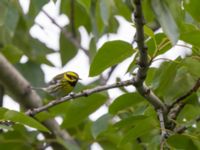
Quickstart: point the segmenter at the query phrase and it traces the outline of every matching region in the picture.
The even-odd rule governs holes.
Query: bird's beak
[[[78,80],[83,80],[80,78],[78,78]]]

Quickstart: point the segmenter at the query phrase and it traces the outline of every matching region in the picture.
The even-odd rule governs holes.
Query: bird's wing
[[[48,84],[49,85],[60,83],[60,82],[63,77],[63,73],[61,74],[60,74],[54,77]]]

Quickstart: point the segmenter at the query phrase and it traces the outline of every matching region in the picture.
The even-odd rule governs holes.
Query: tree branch
[[[100,83],[101,85],[105,85],[107,83],[111,76],[113,72],[117,66],[118,65],[113,65],[115,66],[112,66],[108,73],[106,77],[103,77],[103,75],[100,75]]]
[[[50,19],[53,24],[59,28],[66,38],[67,39],[71,41],[69,42],[72,42],[76,47],[77,48],[81,48],[79,49],[83,50],[83,51],[88,57],[89,53],[87,49],[86,49],[82,46],[81,45],[79,41],[77,41],[77,39],[73,37],[73,35],[67,31],[64,27],[60,26],[54,19],[55,18],[53,18],[44,10],[41,11]]]
[[[174,129],[175,132],[181,134],[182,133],[190,127],[191,127],[191,125],[189,126],[182,126]],[[199,122],[200,120],[200,116],[196,118],[194,122]]]
[[[147,48],[144,41],[145,40],[144,36],[144,32],[143,28],[144,24],[144,19],[143,15],[142,10],[141,0],[134,0],[135,8],[134,16],[135,18],[136,32],[136,36],[135,40],[136,40],[140,55],[138,63],[139,67],[138,71],[136,75],[135,84],[134,84],[138,92],[144,97],[153,105],[156,110],[158,109],[162,109],[164,113],[167,112],[167,108],[163,102],[147,87],[144,83],[149,66],[148,56],[147,52]]]
[[[174,132],[180,133],[184,132],[187,128],[186,126],[182,126],[177,128],[176,125],[176,124],[173,120],[176,120],[177,117],[186,104],[186,103],[185,99],[191,95],[199,89],[200,85],[200,79],[198,79],[192,89],[191,89],[184,95],[176,99],[168,108],[169,112],[168,111],[168,116],[169,120],[171,120],[173,121],[169,122],[168,127],[169,129],[174,130],[176,131]]]
[[[73,94],[70,94],[66,96],[59,99],[56,99],[51,101],[47,104],[37,108],[29,109],[27,112],[26,110],[26,114],[32,116],[36,115],[36,114],[49,109],[50,108],[61,103],[74,99],[81,97],[86,97],[95,93],[102,92],[100,91],[108,90],[110,89],[124,86],[135,85],[135,80],[133,77],[133,79],[120,82],[108,85],[106,85],[98,86],[92,89],[85,90],[81,92]],[[145,97],[148,97],[148,99],[151,99],[151,102],[157,104],[158,102],[155,95],[150,91],[149,93],[145,94]]]
[[[191,89],[184,95],[180,97],[176,100],[174,100],[176,101],[172,103],[169,107],[169,109],[171,109],[177,104],[181,101],[182,101],[191,95],[199,89],[200,85],[200,77],[195,84],[192,89]]]
[[[169,110],[168,117],[170,120],[176,120],[177,117],[181,111],[184,107],[186,103],[186,101],[184,101],[184,100],[198,90],[200,86],[200,80],[199,78],[195,84],[192,89],[191,89],[184,95],[178,98],[169,106]],[[174,124],[171,126],[172,130],[175,126],[175,124]]]
[[[52,107],[61,103],[74,99],[81,97],[88,96],[95,93],[110,89],[118,87],[125,86],[133,85],[135,81],[133,80],[128,80],[124,81],[117,83],[109,85],[104,85],[96,87],[92,89],[90,89],[74,94],[70,94],[62,98],[54,100],[43,106],[37,108],[31,109],[30,109],[25,113],[28,115],[34,116],[35,115],[40,112],[47,110]]]
[[[168,135],[167,131],[165,127],[165,123],[164,119],[163,110],[162,109],[158,109],[157,111],[157,115],[160,122],[161,132],[161,136],[160,149],[163,150],[164,145],[165,141],[165,140],[168,136]]]
[[[162,109],[158,109],[157,112],[158,117],[160,122],[161,132],[161,138],[164,139],[167,137],[167,132],[165,126],[163,114],[163,110]]]
[[[136,75],[135,80],[135,84],[134,84],[138,92],[150,102],[154,107],[157,112],[158,118],[160,122],[161,132],[161,146],[162,146],[164,142],[166,137],[167,137],[167,133],[165,127],[165,123],[166,125],[168,121],[167,118],[167,108],[163,102],[156,96],[150,88],[146,86],[144,82],[146,78],[147,72],[149,68],[150,63],[148,59],[147,46],[145,45],[144,28],[143,30],[144,23],[144,19],[143,15],[142,10],[141,0],[134,0],[135,8],[134,17],[136,28],[136,32],[135,41],[137,42],[137,46],[139,51],[139,59],[138,64],[139,68]]]
[[[8,94],[22,106],[26,109],[30,109],[42,106],[42,102],[40,97],[39,96],[36,92],[31,90],[30,85],[27,80],[23,78],[23,77],[7,60],[0,52],[0,71],[1,69],[0,78],[0,82],[5,88],[8,92]],[[48,120],[44,121],[45,126],[54,134],[50,135],[48,133],[47,137],[50,136],[54,135],[54,139],[57,136],[66,141],[73,141],[73,140],[67,132],[60,129],[58,124],[55,120],[51,119],[53,120]]]
[[[166,107],[162,101],[144,84],[144,82],[149,65],[148,62],[147,53],[147,49],[144,44],[144,40],[143,23],[144,22],[140,20],[143,20],[140,1],[135,1],[136,6],[136,12],[135,17],[136,17],[137,41],[138,47],[140,52],[139,69],[137,73],[136,77],[131,80],[124,81],[117,83],[109,85],[98,86],[98,87],[84,91],[79,93],[68,95],[59,99],[54,100],[43,106],[37,108],[31,109],[33,110],[29,109],[25,114],[29,115],[33,116],[40,112],[47,110],[52,107],[58,104],[68,101],[72,99],[75,99],[79,97],[88,96],[94,93],[101,92],[101,91],[110,89],[123,86],[134,85],[140,94],[144,97],[154,106],[156,110],[161,109],[163,113],[166,112]]]

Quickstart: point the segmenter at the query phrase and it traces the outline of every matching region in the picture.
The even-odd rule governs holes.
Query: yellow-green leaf
[[[131,45],[131,44],[128,43],[123,41],[117,40],[115,41],[106,42],[101,48],[100,48],[95,57],[90,67],[90,76],[94,76],[98,75],[104,71],[106,69],[110,67],[119,63],[132,55],[134,51]]]

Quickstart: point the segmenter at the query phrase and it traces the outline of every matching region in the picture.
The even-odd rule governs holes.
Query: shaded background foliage
[[[79,84],[76,90],[79,91],[102,84],[106,84],[112,73],[122,61],[134,55],[133,59],[127,67],[127,73],[129,73],[132,77],[137,69],[138,50],[135,44],[133,34],[133,42],[129,43],[121,40],[111,41],[106,41],[102,47],[97,49],[97,42],[105,35],[109,36],[110,33],[116,33],[119,28],[119,22],[115,16],[120,16],[131,22],[134,29],[135,26],[132,20],[132,14],[134,10],[134,6],[132,0],[64,0],[60,1],[60,13],[65,15],[70,19],[69,24],[63,27],[56,25],[56,21],[47,16],[61,31],[59,41],[60,47],[58,51],[46,46],[44,43],[30,35],[30,28],[36,23],[35,19],[40,12],[45,13],[43,9],[44,5],[48,3],[48,0],[31,0],[28,12],[24,13],[20,5],[19,1],[9,0],[0,0],[0,51],[33,86],[43,86],[45,82],[43,70],[41,68],[41,63],[54,67],[51,61],[47,59],[47,54],[59,53],[62,64],[64,66],[77,55],[78,51],[83,51],[87,56],[91,63],[90,70],[88,70],[90,76],[98,76],[97,80],[87,85],[83,85]],[[63,129],[67,130],[70,134],[79,144],[78,146],[71,145],[59,139],[44,139],[38,138],[41,132],[48,130],[38,122],[31,118],[23,114],[23,108],[20,113],[3,108],[0,109],[0,120],[10,120],[18,123],[12,126],[0,125],[2,129],[0,136],[0,149],[36,149],[43,148],[53,141],[59,143],[67,149],[90,149],[93,143],[98,143],[104,149],[112,150],[118,149],[122,150],[141,149],[158,149],[160,145],[160,128],[156,113],[153,107],[141,96],[136,92],[130,92],[125,88],[118,88],[123,94],[111,102],[107,91],[60,104],[49,109],[49,115],[44,112],[37,115],[37,118],[40,122],[46,119],[58,116],[62,117],[63,121],[60,125]],[[145,42],[148,47],[148,55],[150,62],[154,62],[160,58],[162,64],[158,66],[152,65],[149,69],[145,83],[168,105],[170,105],[186,93],[191,90],[200,76],[200,49],[199,8],[200,4],[199,0],[143,0],[142,4],[144,16],[146,23],[144,27],[145,37]],[[198,119],[200,113],[199,100],[200,91],[195,91],[184,99],[185,106],[174,121],[177,126],[186,126],[187,128],[181,135],[172,130],[164,145],[172,149],[200,149],[199,134],[200,131]],[[183,57],[179,57],[174,60],[170,60],[170,58],[164,58],[163,54],[167,52],[172,48],[175,52],[178,46],[182,49],[181,53],[185,53],[185,49],[189,49],[191,52]],[[99,117],[95,122],[88,117],[105,103],[108,108],[108,112]],[[88,48],[84,48],[80,43],[83,39],[81,39],[80,27],[83,27],[91,37]],[[28,61],[24,63],[20,61],[23,56],[27,57]],[[29,130],[23,125],[28,125],[38,130]],[[108,69],[104,76],[100,74],[106,69]],[[116,78],[116,82],[123,80]]]

